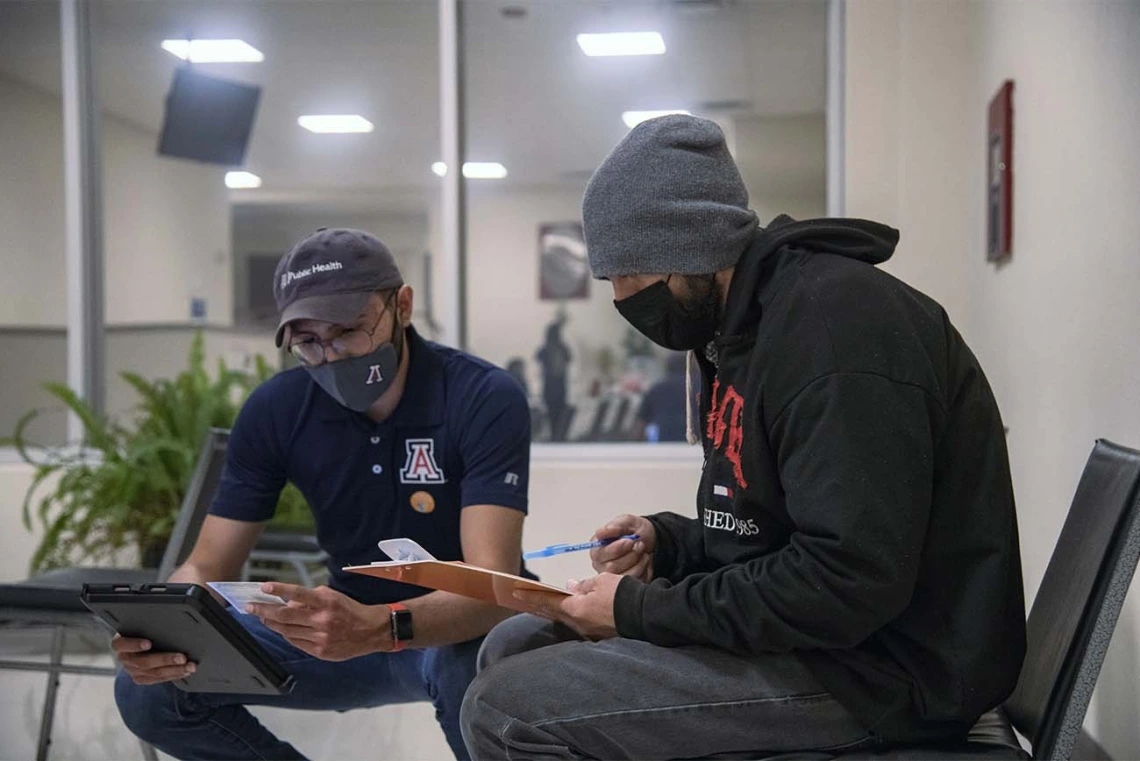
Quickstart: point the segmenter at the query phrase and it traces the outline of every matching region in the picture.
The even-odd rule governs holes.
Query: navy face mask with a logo
[[[353,357],[305,368],[315,382],[338,403],[357,412],[365,412],[386,391],[390,388],[397,375],[403,341],[403,328],[396,327],[394,337],[399,341],[385,342],[370,353],[359,357]]]

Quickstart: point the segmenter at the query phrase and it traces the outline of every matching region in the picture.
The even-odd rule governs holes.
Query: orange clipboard
[[[534,608],[513,597],[514,591],[522,589],[567,596],[571,594],[567,590],[518,576],[454,561],[418,560],[400,562],[396,561],[346,567],[341,570],[454,593],[491,603],[517,611],[530,612]]]

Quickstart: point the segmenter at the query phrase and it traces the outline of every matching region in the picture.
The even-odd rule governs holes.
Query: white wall
[[[34,522],[31,531],[25,530],[22,524],[22,506],[25,493],[31,482],[33,472],[31,467],[22,463],[0,462],[0,524],[6,529],[0,532],[0,584],[26,578],[30,561],[43,532],[38,522]]]
[[[229,325],[232,318],[229,250],[230,238],[228,204],[222,168],[156,156],[157,135],[107,115],[102,125],[105,226],[105,313],[108,324],[186,322],[189,318],[189,301],[195,296],[207,299],[209,322]],[[66,323],[64,257],[64,215],[61,108],[58,97],[0,76],[0,200],[0,250],[5,275],[0,280],[0,326],[58,326]]]
[[[1035,595],[1093,441],[1100,436],[1140,448],[1140,354],[1134,337],[1140,320],[1140,261],[1135,254],[1140,232],[1140,147],[1134,128],[1140,117],[1140,4],[1132,2],[906,2],[902,0],[852,0],[847,11],[847,203],[849,215],[881,219],[902,229],[899,253],[887,269],[943,302],[985,368],[1008,426],[1011,464],[1018,503],[1027,599]],[[1106,661],[1086,727],[1115,758],[1140,756],[1140,729],[1134,710],[1140,699],[1140,596],[1134,584]],[[983,204],[986,106],[1004,79],[1014,78],[1014,232],[1012,261],[999,269],[985,262]]]
[[[977,164],[978,118],[973,112],[977,66],[975,56],[977,3],[933,2],[909,3],[904,0],[854,0],[847,5],[846,180],[846,216],[876,220],[901,229],[896,255],[882,268],[939,300],[961,330],[966,319],[965,265],[974,210],[980,203],[981,171]]]
[[[751,115],[739,115],[733,118],[727,135],[731,138],[730,146],[749,192],[750,205],[763,225],[782,212],[800,220],[824,216],[826,203],[826,178],[825,125],[824,114],[816,114],[770,117]]]

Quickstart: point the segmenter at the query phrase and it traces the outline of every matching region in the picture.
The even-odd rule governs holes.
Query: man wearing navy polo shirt
[[[529,465],[529,411],[523,392],[508,373],[467,354],[424,341],[410,324],[414,298],[386,247],[370,234],[348,229],[322,229],[298,243],[277,267],[274,286],[280,317],[276,344],[286,344],[302,366],[279,374],[253,392],[232,429],[221,486],[192,553],[170,581],[200,583],[236,579],[288,480],[296,485],[313,508],[320,544],[330,556],[330,586],[311,590],[280,583],[266,584],[264,590],[289,600],[288,606],[253,606],[253,614],[237,618],[297,680],[290,695],[269,697],[181,692],[170,683],[195,669],[182,654],[150,653],[146,640],[117,637],[114,644],[123,668],[114,690],[123,720],[135,734],[177,758],[302,758],[296,748],[267,731],[244,706],[251,704],[336,711],[431,699],[447,741],[458,758],[468,758],[457,722],[463,696],[475,672],[475,658],[483,636],[510,611],[459,596],[342,572],[341,567],[385,559],[375,544],[384,538],[411,537],[437,557],[518,574]]]

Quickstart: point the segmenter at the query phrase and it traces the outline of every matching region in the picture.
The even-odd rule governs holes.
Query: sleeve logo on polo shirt
[[[408,439],[406,442],[407,460],[400,472],[401,482],[405,484],[441,484],[446,482],[444,475],[436,462],[434,455],[434,439]]]

